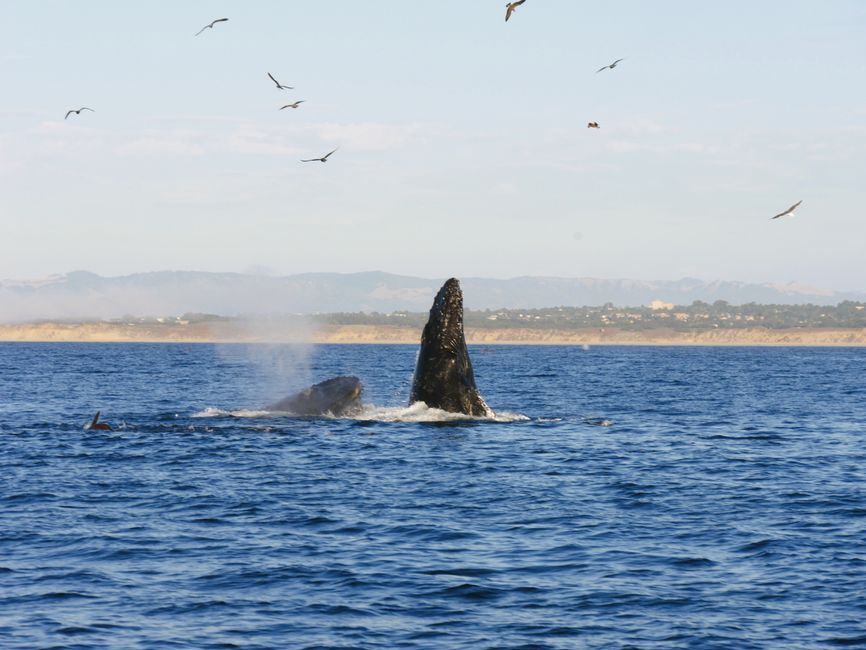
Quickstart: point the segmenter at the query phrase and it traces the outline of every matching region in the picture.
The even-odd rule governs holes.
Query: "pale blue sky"
[[[109,275],[164,269],[227,271],[264,267],[278,273],[379,270],[432,277],[544,275],[670,279],[679,277],[805,283],[851,291],[866,288],[866,2],[850,0],[700,3],[684,1],[593,3],[574,0],[528,0],[506,25],[502,0],[366,0],[142,2],[0,0],[0,277],[34,277],[82,268]],[[769,217],[803,198],[795,219],[770,221]],[[299,158],[321,155],[339,145],[329,164],[300,164]],[[200,27],[220,16],[231,19],[193,38]],[[278,91],[266,76],[269,71],[296,91]],[[82,106],[97,110],[63,120],[66,110]],[[596,68],[626,56],[616,70],[595,74]],[[298,110],[276,110],[295,98],[307,100]],[[599,121],[601,130],[587,130],[588,120]]]

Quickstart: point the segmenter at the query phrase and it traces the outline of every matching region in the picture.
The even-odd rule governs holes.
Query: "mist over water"
[[[256,390],[265,403],[270,403],[326,378],[313,380],[312,361],[316,349],[313,342],[316,326],[310,318],[296,317],[290,320],[264,317],[258,317],[232,323],[232,335],[242,339],[259,340],[268,342],[248,345],[238,344],[215,344],[215,350],[224,364],[248,368],[255,379]],[[215,334],[219,336],[219,324],[215,324]]]
[[[865,643],[866,559],[866,349],[650,348],[471,346],[478,389],[503,420],[453,418],[407,402],[417,346],[318,346],[309,354],[284,349],[285,358],[266,361],[264,345],[0,344],[0,648],[18,649],[284,647],[439,648],[488,647],[775,648],[856,647]],[[366,410],[354,418],[291,418],[262,412],[275,378],[297,376],[305,365],[312,380],[353,373],[364,382]],[[97,408],[116,431],[83,431]],[[586,416],[607,418],[613,426],[591,426]]]

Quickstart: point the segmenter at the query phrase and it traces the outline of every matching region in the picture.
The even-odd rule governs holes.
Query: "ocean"
[[[471,346],[479,390],[498,415],[495,420],[459,419],[407,402],[416,357],[416,346],[319,346],[6,343],[0,351],[0,649],[173,648],[775,648],[866,647],[866,349]],[[353,419],[273,417],[261,408],[297,389],[338,374],[355,374],[364,382],[366,410]],[[115,431],[84,431],[97,408]]]

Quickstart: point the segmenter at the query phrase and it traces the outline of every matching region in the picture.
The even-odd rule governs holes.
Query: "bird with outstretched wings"
[[[320,158],[306,159],[301,160],[301,162],[312,162],[316,161],[324,163],[327,162],[328,158],[340,148],[338,147]]]
[[[207,29],[212,29],[215,24],[222,22],[228,21],[228,18],[221,18],[213,21],[207,25],[206,25],[194,35],[197,36],[203,32]]]
[[[80,107],[82,108],[69,110],[66,114],[64,119],[68,119],[68,117],[72,114],[80,115],[81,111],[82,111],[86,110],[92,112],[96,112],[92,109],[87,107]]]
[[[625,59],[623,58],[619,59],[618,59],[612,63],[601,68],[597,70],[597,74],[604,70],[609,69],[614,69],[617,65],[619,63]]]
[[[282,85],[282,84],[275,79],[272,74],[268,72],[267,74],[270,79],[276,84],[277,89],[281,89],[280,90],[284,89],[293,90],[294,88],[295,87],[290,87]]]
[[[802,199],[786,210],[772,217],[771,216],[771,220],[777,219],[781,217],[788,216],[788,215],[793,216],[795,210],[802,204]]]
[[[511,15],[515,12],[517,8],[525,2],[525,0],[518,0],[511,2],[507,3],[506,8],[506,13],[505,20],[506,22],[510,19]]]

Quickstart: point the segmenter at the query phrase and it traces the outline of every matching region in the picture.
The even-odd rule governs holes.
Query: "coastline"
[[[287,327],[285,331],[273,326],[261,330],[236,323],[147,324],[94,322],[75,324],[54,323],[0,324],[0,342],[201,343],[312,343],[349,344],[419,344],[421,328],[359,325],[309,327],[300,332],[295,328]],[[681,331],[662,329],[636,331],[610,328],[577,330],[555,330],[520,328],[486,329],[466,328],[466,337],[469,344],[529,345],[632,345],[655,346],[737,346],[866,347],[866,328],[836,329],[804,328],[778,329],[755,328]]]

